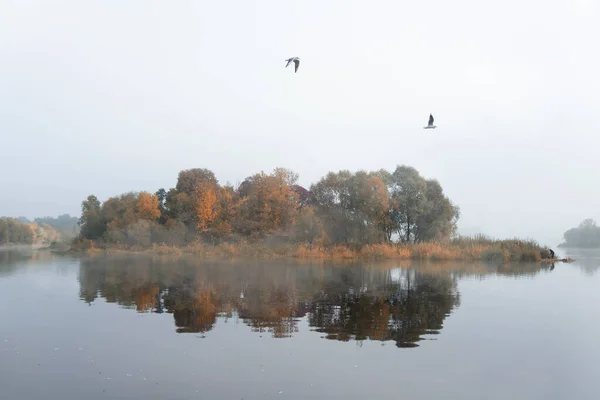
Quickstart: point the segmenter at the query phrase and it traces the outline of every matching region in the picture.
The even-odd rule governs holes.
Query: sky
[[[238,183],[254,173],[284,167],[294,170],[306,188],[330,171],[394,169],[399,163],[415,167],[424,177],[438,179],[450,199],[462,209],[458,228],[462,234],[484,233],[496,237],[530,237],[552,246],[560,243],[563,232],[589,217],[600,221],[599,114],[600,109],[599,0],[509,0],[482,2],[477,0],[367,1],[350,0],[186,1],[169,2],[150,0],[60,1],[0,0],[0,215],[33,217],[66,213],[79,216],[81,201],[93,193],[101,200],[126,192],[175,187],[178,171],[191,168],[210,168],[221,182]],[[301,57],[298,73],[284,61],[293,56]],[[430,112],[435,116],[436,130],[424,130]]]

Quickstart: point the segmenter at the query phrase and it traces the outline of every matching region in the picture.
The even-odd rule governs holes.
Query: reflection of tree
[[[294,297],[294,292],[280,289],[268,290],[258,290],[252,289],[245,292],[244,297],[244,301],[239,301],[238,312],[240,317],[251,327],[253,331],[259,332],[270,331],[275,338],[290,337],[294,333],[298,331],[297,324],[297,317],[305,315],[302,305],[298,303]]]
[[[193,291],[174,287],[170,287],[167,294],[164,297],[164,304],[168,312],[173,314],[177,328],[177,332],[183,333],[198,332],[206,332],[211,330],[216,322],[217,313],[214,301],[214,295],[211,289],[199,287]]]
[[[52,256],[50,252],[43,249],[39,250],[30,247],[12,248],[2,248],[0,245],[0,276],[8,276],[14,274],[23,266],[51,260]]]
[[[454,280],[449,273],[420,273],[405,269],[393,279],[389,269],[356,265],[336,266],[314,266],[255,264],[206,263],[201,265],[181,259],[173,262],[147,257],[117,259],[100,257],[82,260],[79,277],[81,299],[90,303],[100,298],[140,312],[171,313],[178,333],[208,332],[213,329],[219,316],[230,317],[234,314],[255,332],[268,332],[275,338],[290,337],[297,332],[299,319],[307,316],[310,326],[325,334],[328,339],[347,341],[354,340],[394,340],[399,347],[414,346],[424,334],[435,333],[441,329],[443,320],[459,303]]]
[[[597,249],[570,248],[566,250],[566,255],[576,260],[576,263],[583,272],[585,274],[591,276],[598,272],[600,269],[600,250]]]
[[[397,347],[414,347],[423,334],[437,333],[441,330],[443,321],[453,308],[459,305],[459,295],[454,291],[455,285],[448,275],[443,276],[427,275],[415,273],[411,275],[404,269],[404,280],[391,283],[372,292],[348,293],[338,294],[334,296],[323,296],[314,302],[309,319],[310,325],[317,327],[317,331],[326,333],[328,339],[347,341],[353,338],[357,340],[395,340]]]

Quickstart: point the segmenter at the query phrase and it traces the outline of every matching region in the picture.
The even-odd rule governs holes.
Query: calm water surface
[[[0,251],[0,399],[8,399],[355,399],[600,399],[600,252],[587,251],[571,254],[580,261],[572,264],[494,266],[478,264],[456,265],[365,264],[357,265],[302,265],[289,262],[202,262],[184,259],[103,256],[72,259],[38,250],[30,253]]]

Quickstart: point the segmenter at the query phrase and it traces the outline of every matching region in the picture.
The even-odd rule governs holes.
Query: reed
[[[109,253],[136,252],[163,255],[176,255],[190,254],[200,258],[279,258],[357,260],[407,260],[430,261],[480,261],[506,263],[523,261],[532,262],[550,259],[550,255],[547,249],[539,245],[536,241],[515,239],[499,240],[479,235],[471,237],[459,237],[448,242],[370,244],[362,246],[349,246],[340,244],[329,246],[324,246],[315,244],[271,241],[251,241],[244,240],[211,244],[196,241],[183,247],[178,247],[165,244],[155,244],[148,248],[116,246],[109,247]],[[91,241],[80,247],[90,254],[105,252]]]

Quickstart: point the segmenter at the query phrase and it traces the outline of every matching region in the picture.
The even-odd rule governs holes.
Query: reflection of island
[[[394,277],[389,268],[350,266],[267,265],[263,264],[209,264],[199,265],[182,261],[167,263],[148,258],[130,258],[126,260],[104,259],[82,261],[79,275],[81,299],[91,304],[98,297],[141,312],[172,313],[177,332],[206,332],[213,329],[218,317],[230,318],[235,316],[257,332],[270,332],[273,337],[289,337],[298,331],[299,318],[307,317],[309,325],[329,339],[342,340],[394,340],[399,347],[415,346],[424,334],[438,333],[445,317],[460,303],[455,281],[450,274],[426,274],[407,269],[395,270]]]
[[[211,331],[219,318],[241,320],[256,332],[268,332],[276,338],[291,337],[298,329],[299,319],[305,318],[313,330],[323,333],[325,338],[339,341],[362,340],[394,341],[398,347],[415,347],[424,335],[440,333],[444,319],[460,304],[455,281],[461,276],[478,276],[482,278],[495,274],[514,276],[531,276],[553,269],[550,264],[536,263],[493,266],[482,264],[460,264],[453,266],[430,264],[417,267],[393,268],[382,266],[340,265],[301,265],[283,262],[275,263],[256,262],[244,263],[200,263],[184,258],[169,261],[159,258],[126,256],[125,258],[101,257],[82,260],[79,275],[81,299],[90,304],[100,297],[111,303],[142,312],[169,313],[173,315],[177,333],[198,333]]]
[[[566,255],[573,258],[577,260],[575,264],[582,270],[584,274],[592,276],[600,270],[600,249],[582,248],[567,248],[565,251]]]

